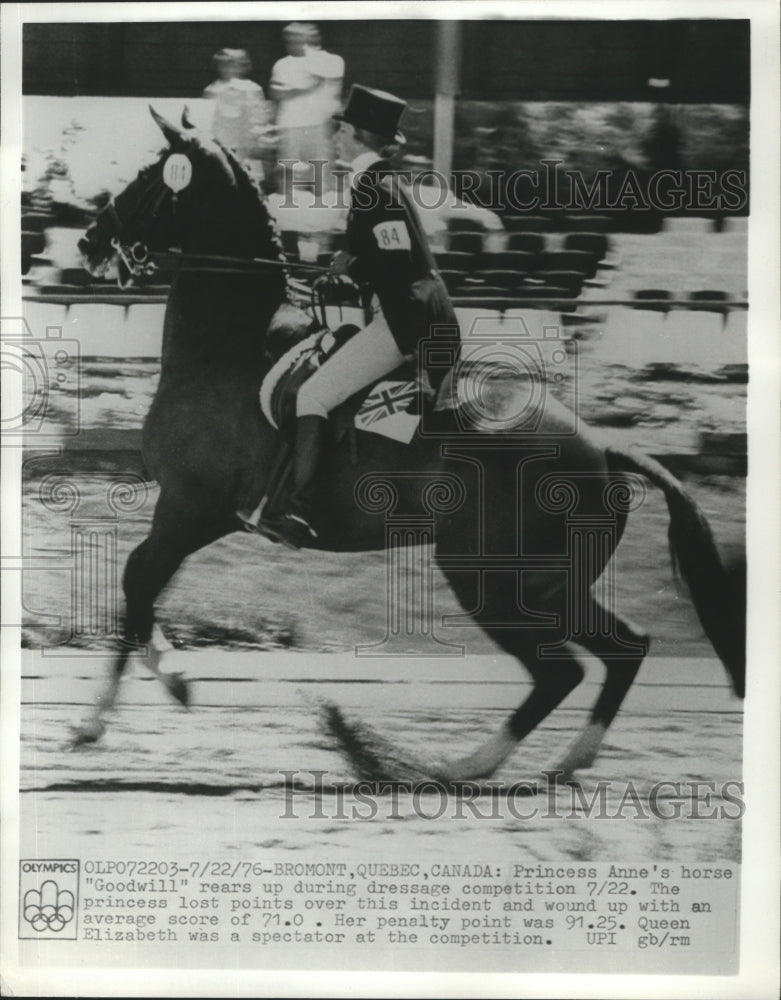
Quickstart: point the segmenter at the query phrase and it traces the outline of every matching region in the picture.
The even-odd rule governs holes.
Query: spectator
[[[234,150],[240,159],[247,164],[253,176],[260,182],[263,178],[263,157],[269,146],[268,127],[269,114],[262,87],[248,77],[253,67],[246,50],[225,48],[215,54],[213,58],[220,77],[204,89],[203,96],[214,100],[215,104],[212,131],[215,138],[226,147]]]
[[[344,59],[322,48],[319,30],[312,24],[292,23],[283,32],[288,54],[273,65],[271,79],[271,95],[277,103],[277,125],[279,132],[279,160],[294,160],[293,177],[313,186],[316,195],[320,195],[324,187],[332,187],[333,130],[332,115],[339,110],[344,72]],[[325,167],[310,166],[313,160],[326,161]]]

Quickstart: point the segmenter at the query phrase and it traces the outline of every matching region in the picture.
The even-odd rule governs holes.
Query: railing
[[[750,303],[744,299],[651,299],[587,298],[567,296],[546,296],[523,298],[511,296],[450,296],[455,307],[489,307],[497,311],[521,308],[573,306],[602,307],[625,307],[637,309],[677,309],[721,312],[731,310],[747,310]],[[84,304],[104,304],[128,306],[138,304],[166,304],[168,292],[158,292],[147,294],[138,291],[131,293],[122,292],[109,293],[101,289],[94,292],[60,292],[29,294],[22,295],[25,301],[63,305]]]

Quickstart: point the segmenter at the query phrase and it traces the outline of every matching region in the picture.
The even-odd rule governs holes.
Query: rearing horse
[[[707,520],[677,480],[650,457],[600,446],[560,403],[546,393],[533,432],[513,416],[525,412],[523,380],[489,379],[478,391],[491,416],[478,415],[453,378],[449,400],[427,414],[430,433],[418,433],[408,445],[358,430],[358,449],[335,436],[327,451],[319,501],[318,547],[335,552],[377,550],[387,545],[383,511],[435,512],[435,558],[465,611],[500,647],[523,663],[534,681],[532,692],[495,735],[469,755],[432,769],[433,776],[449,781],[489,777],[584,677],[573,641],[605,662],[606,678],[586,726],[555,765],[566,774],[591,764],[646,655],[648,636],[599,602],[591,590],[619,543],[634,498],[642,497],[641,475],[664,491],[670,515],[670,544],[704,629],[741,696],[745,685],[744,632]],[[262,273],[176,272],[173,278],[165,314],[160,383],[143,427],[143,459],[161,487],[148,538],[129,555],[123,581],[126,606],[122,640],[105,689],[76,741],[98,740],[131,651],[146,644],[150,664],[173,696],[186,703],[186,685],[178,675],[161,673],[157,664],[167,644],[154,620],[154,603],[188,555],[240,527],[235,510],[255,507],[263,496],[279,445],[279,434],[263,417],[258,400],[259,385],[275,359],[267,351],[270,325],[302,336],[309,319],[288,303],[285,269],[271,267]],[[179,246],[182,256],[252,258],[285,262],[265,200],[231,153],[187,126],[177,127],[151,111],[169,147],[100,213],[79,244],[88,270],[97,274],[119,250],[121,270],[131,255]]]

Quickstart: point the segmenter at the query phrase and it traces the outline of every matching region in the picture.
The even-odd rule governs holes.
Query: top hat
[[[393,136],[395,142],[404,143],[406,137],[397,129],[402,116],[407,107],[406,102],[386,92],[362,86],[357,84],[352,86],[346,106],[342,112],[333,116],[336,121],[343,121],[356,127],[383,137]]]

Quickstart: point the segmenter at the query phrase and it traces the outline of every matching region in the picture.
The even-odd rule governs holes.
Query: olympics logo
[[[40,890],[30,889],[25,893],[23,903],[23,916],[36,932],[41,933],[47,931],[56,933],[61,931],[73,920],[75,909],[75,899],[73,893],[67,890],[61,890],[53,880],[48,880],[42,883]]]

